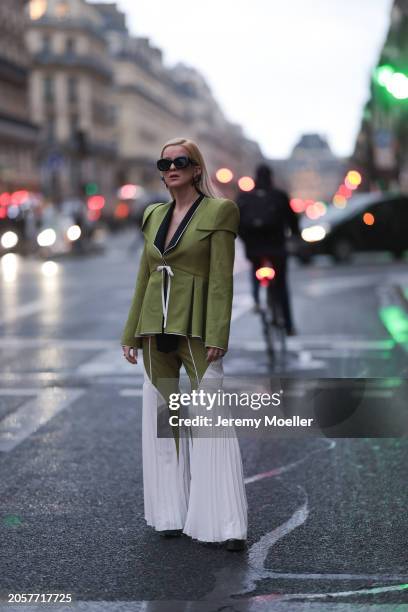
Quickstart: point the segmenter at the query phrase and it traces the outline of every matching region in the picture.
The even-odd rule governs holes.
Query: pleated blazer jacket
[[[131,306],[121,337],[121,345],[142,347],[142,336],[165,333],[202,338],[206,346],[218,347],[227,350],[229,337],[233,292],[233,268],[235,252],[235,239],[238,235],[239,211],[237,204],[230,199],[209,197],[202,194],[200,201],[195,203],[176,231],[166,249],[160,250],[158,239],[162,235],[175,201],[150,204],[144,212],[142,226],[144,244]]]

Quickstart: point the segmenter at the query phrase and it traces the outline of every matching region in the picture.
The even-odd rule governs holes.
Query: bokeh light
[[[362,181],[362,177],[360,173],[356,170],[352,170],[347,173],[346,179],[349,184],[353,186],[358,186],[360,185]]]
[[[336,193],[333,199],[333,204],[338,208],[345,208],[347,204],[347,200],[345,196],[338,193]]]
[[[54,276],[57,274],[58,270],[58,266],[56,262],[49,260],[44,262],[43,262],[41,266],[41,273],[45,276],[49,277]]]
[[[302,213],[305,211],[306,205],[305,201],[303,199],[297,198],[292,198],[290,201],[290,205],[292,209],[295,213]]]
[[[11,231],[6,231],[1,237],[1,244],[4,249],[13,248],[18,242],[18,236],[15,232]]]
[[[363,216],[363,221],[365,224],[370,226],[374,224],[375,222],[375,218],[373,214],[368,212],[365,212]]]
[[[233,178],[233,174],[231,170],[227,168],[221,168],[217,170],[216,175],[217,180],[222,183],[226,183],[230,182]]]
[[[242,176],[238,181],[238,185],[241,190],[247,192],[253,190],[255,186],[255,183],[251,176]]]
[[[103,196],[99,195],[94,195],[90,197],[89,196],[87,203],[89,209],[92,210],[98,210],[104,207],[105,203],[105,199]]]
[[[124,184],[119,190],[119,198],[124,199],[133,199],[137,196],[138,189],[137,185],[133,184]]]

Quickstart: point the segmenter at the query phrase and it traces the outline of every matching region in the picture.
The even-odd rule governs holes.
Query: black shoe
[[[226,549],[229,551],[240,551],[245,550],[246,546],[246,540],[238,539],[230,539],[226,541]]]
[[[182,535],[183,531],[182,529],[175,529],[173,530],[167,530],[159,531],[159,535],[162,537],[170,538],[173,537],[179,537]]]

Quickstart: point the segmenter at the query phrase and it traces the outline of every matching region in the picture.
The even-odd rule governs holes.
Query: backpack
[[[261,189],[257,189],[248,193],[242,194],[239,201],[240,215],[240,231],[243,233],[249,233],[259,230],[273,230],[282,225],[283,219],[280,203],[271,193]]]

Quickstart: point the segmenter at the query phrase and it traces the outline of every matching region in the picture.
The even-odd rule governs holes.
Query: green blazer
[[[169,244],[163,255],[154,243],[159,228],[172,202],[151,204],[144,212],[142,226],[145,241],[130,309],[121,337],[121,344],[142,348],[142,336],[164,332],[202,338],[206,346],[218,347],[227,350],[229,337],[233,290],[233,268],[235,252],[235,239],[238,234],[239,210],[236,203],[228,199],[204,196],[174,245]]]

